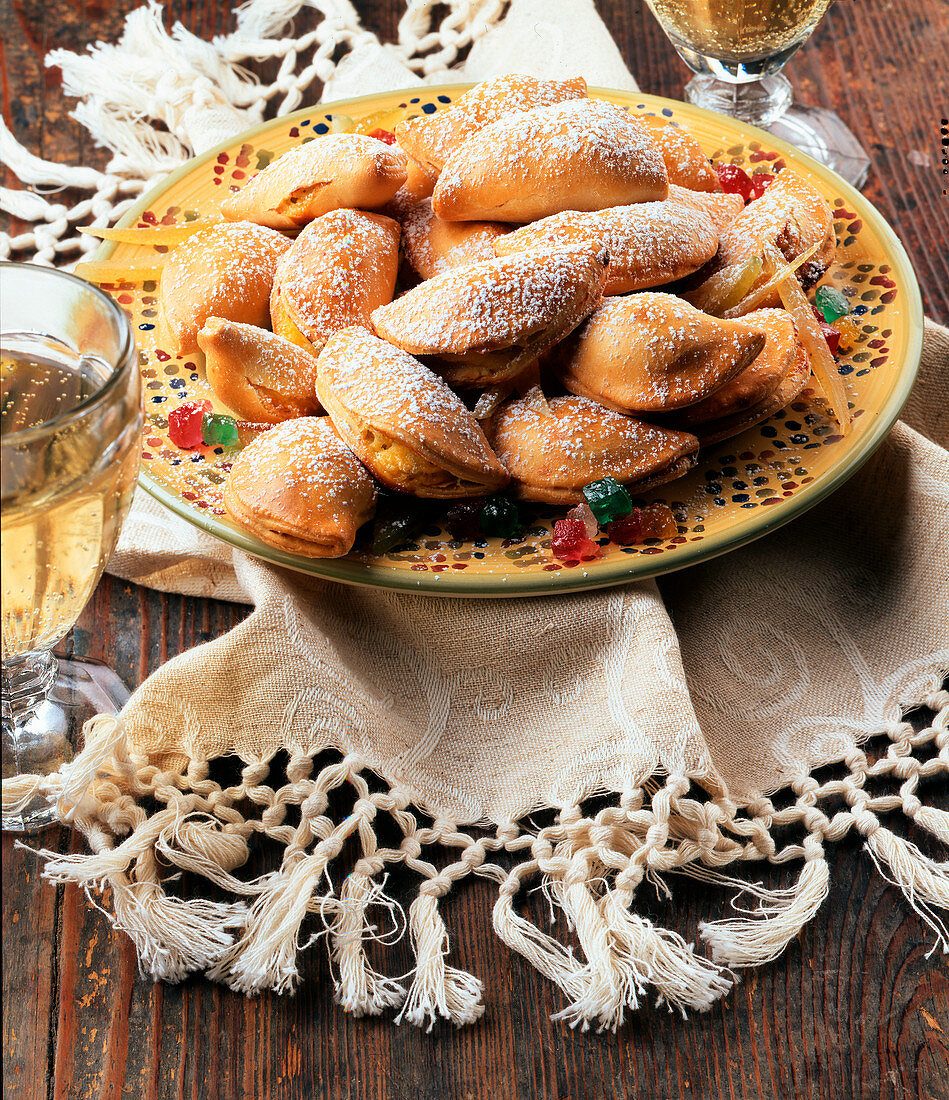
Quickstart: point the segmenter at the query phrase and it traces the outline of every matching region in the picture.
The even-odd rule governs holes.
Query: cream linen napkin
[[[357,1014],[399,1009],[397,1020],[471,1022],[482,1012],[480,981],[446,963],[448,939],[437,900],[471,872],[501,884],[493,922],[498,935],[562,988],[569,1023],[614,1028],[650,992],[683,1009],[706,1009],[732,986],[729,968],[758,964],[778,955],[813,915],[827,891],[829,872],[822,845],[856,827],[872,855],[949,950],[949,936],[936,910],[949,904],[948,870],[879,822],[881,813],[899,809],[941,840],[949,842],[949,814],[920,801],[920,780],[949,774],[949,694],[939,686],[949,667],[949,476],[944,395],[949,391],[949,339],[945,330],[929,325],[917,398],[873,459],[840,492],[789,527],[727,557],[660,582],[648,583],[546,599],[463,602],[340,587],[268,566],[203,535],[140,495],[110,568],[115,574],[163,590],[252,602],[256,610],[230,634],[173,659],[139,687],[119,720],[102,718],[87,733],[87,748],[68,770],[40,787],[90,840],[93,856],[46,856],[49,878],[111,888],[116,923],[134,938],[143,964],[154,976],[174,980],[200,969],[244,992],[294,987],[302,925],[309,913],[325,925],[339,1001]],[[592,84],[633,86],[588,0],[515,0],[502,27],[481,34],[467,61],[478,77],[515,65],[548,76],[575,74],[576,12],[591,50],[580,70]],[[674,871],[745,887],[721,871],[740,860],[804,860],[797,883],[782,892],[750,887],[762,904],[753,914],[708,923],[701,929],[712,959],[635,914],[636,888]],[[365,953],[373,907],[393,907],[383,893],[385,867],[401,862],[422,879],[407,919],[418,964],[407,987],[373,970]],[[571,948],[521,917],[513,900],[534,877],[568,920],[578,944]],[[402,83],[392,51],[368,41],[337,69],[330,91],[349,96],[371,71]],[[167,863],[204,875],[238,899],[233,902],[181,901],[162,889]],[[248,883],[237,875],[256,832],[284,846],[280,868]],[[240,783],[223,789],[209,777],[209,760],[231,753],[244,762]],[[939,712],[931,727],[916,735],[901,710],[919,703]],[[331,816],[329,793],[349,789],[351,810]],[[542,807],[558,810],[556,824],[538,829],[527,816]],[[521,855],[509,873],[487,860],[500,848]],[[789,785],[796,798],[778,811],[767,795]],[[866,778],[893,780],[893,793],[870,796]],[[399,841],[380,848],[382,818],[394,823]],[[881,737],[886,750],[873,759],[859,745]],[[839,762],[833,777],[819,783],[812,771]],[[846,808],[830,817],[821,803],[836,796]],[[386,780],[382,794],[365,782],[369,770]],[[437,849],[455,851],[450,863],[428,861]],[[802,844],[782,839],[791,826],[804,830]],[[428,827],[408,811],[414,804],[432,816]],[[299,825],[286,822],[288,808],[299,807]]]

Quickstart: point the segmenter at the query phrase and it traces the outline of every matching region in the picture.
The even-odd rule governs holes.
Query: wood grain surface
[[[470,881],[444,906],[455,958],[485,981],[486,1017],[470,1028],[437,1027],[429,1034],[383,1020],[353,1020],[334,1005],[322,944],[305,954],[303,985],[295,997],[245,998],[200,979],[169,987],[141,979],[131,945],[76,888],[55,889],[40,879],[38,860],[3,836],[3,1086],[7,1100],[218,1100],[321,1096],[341,1100],[608,1100],[738,1099],[949,1100],[949,973],[944,956],[928,955],[933,936],[895,889],[888,887],[854,839],[831,848],[831,893],[816,918],[777,963],[750,973],[711,1013],[686,1019],[647,1007],[614,1036],[575,1032],[548,1019],[562,1004],[558,992],[494,937],[489,920],[496,889],[486,881]],[[834,107],[862,138],[873,164],[865,190],[900,235],[916,267],[927,311],[939,321],[949,317],[949,179],[941,172],[940,119],[949,116],[946,46],[949,36],[949,5],[943,0],[840,0],[787,70],[800,100]],[[4,117],[18,137],[43,156],[102,166],[106,159],[69,115],[56,70],[43,69],[47,50],[118,37],[124,16],[139,0],[0,0],[0,87]],[[213,601],[161,595],[106,576],[74,632],[75,651],[104,660],[134,686],[169,657],[231,629],[247,610]],[[600,0],[601,13],[644,91],[678,98],[688,75],[643,3]],[[699,920],[723,909],[726,893],[683,881],[669,903],[643,901],[646,913],[694,936]],[[210,0],[168,0],[164,16],[205,37],[229,29],[228,5]],[[367,26],[391,38],[403,6],[400,0],[356,2]],[[398,974],[411,968],[409,946],[389,947],[382,969]],[[59,851],[82,850],[73,834],[53,828],[41,842]],[[529,902],[531,919],[544,921],[542,899]],[[765,876],[770,886],[788,881],[776,870]],[[314,17],[303,12],[296,22],[297,33]],[[395,894],[408,886],[395,876]],[[945,807],[945,792],[930,792]]]

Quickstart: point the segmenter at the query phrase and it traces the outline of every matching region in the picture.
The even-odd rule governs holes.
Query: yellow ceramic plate
[[[272,549],[227,519],[220,490],[236,449],[202,448],[193,452],[181,451],[167,439],[167,413],[183,400],[214,399],[206,383],[200,355],[179,359],[162,347],[157,322],[157,290],[155,282],[114,284],[107,287],[130,314],[139,344],[147,416],[141,481],[146,489],[175,512],[224,541],[274,563],[342,582],[456,596],[518,596],[605,586],[675,570],[732,550],[786,523],[820,501],[852,475],[881,442],[901,410],[916,375],[922,339],[922,306],[913,270],[896,236],[873,206],[831,171],[764,132],[680,102],[607,90],[592,93],[638,113],[661,115],[688,129],[713,160],[771,172],[786,165],[809,178],[834,206],[838,259],[824,281],[848,295],[859,332],[842,342],[838,365],[853,407],[854,423],[849,435],[841,438],[813,389],[771,420],[703,453],[692,474],[646,496],[670,504],[679,524],[677,538],[624,548],[606,543],[601,558],[569,569],[551,557],[551,527],[566,509],[529,505],[522,507],[523,538],[452,542],[436,516],[414,542],[379,557],[359,549],[340,560],[313,560]],[[119,223],[122,227],[180,223],[213,217],[222,197],[279,154],[341,123],[362,132],[391,127],[403,116],[442,110],[465,86],[453,85],[372,96],[334,104],[331,114],[318,107],[263,124],[191,161],[146,195]],[[153,248],[107,241],[95,258],[142,263],[156,255]]]

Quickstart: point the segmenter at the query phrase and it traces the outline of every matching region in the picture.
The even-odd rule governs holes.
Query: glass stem
[[[55,679],[57,671],[57,660],[50,651],[39,651],[6,661],[2,666],[2,717],[5,739],[9,736],[15,755],[15,765],[18,773],[23,770],[24,763],[21,759],[18,731],[25,721],[45,699]]]
[[[703,74],[696,75],[686,87],[686,96],[688,100],[698,106],[710,109],[759,127],[766,127],[784,114],[792,102],[791,86],[786,77],[779,73],[754,80],[739,82],[719,79],[714,76]]]

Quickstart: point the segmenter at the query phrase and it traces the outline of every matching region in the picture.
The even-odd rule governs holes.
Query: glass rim
[[[50,275],[78,285],[98,299],[108,313],[117,321],[122,343],[116,357],[117,363],[107,379],[95,391],[72,408],[34,426],[0,436],[0,447],[19,445],[43,437],[80,418],[102,403],[118,385],[121,378],[130,374],[135,360],[135,343],[130,321],[125,312],[111,296],[94,284],[75,275],[56,268],[21,262],[2,260],[0,264],[0,278],[5,269],[17,269],[33,273],[40,272],[43,276]],[[0,327],[0,341],[6,333]],[[35,330],[37,335],[44,335],[39,330]]]

